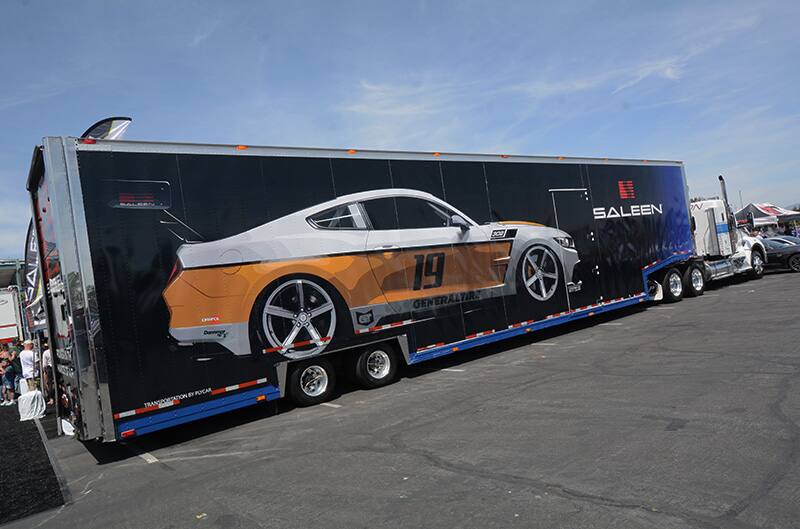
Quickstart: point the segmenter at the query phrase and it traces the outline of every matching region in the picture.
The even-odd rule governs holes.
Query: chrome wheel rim
[[[675,272],[671,272],[668,283],[671,294],[675,297],[679,297],[682,293],[682,289],[683,287],[681,277]]]
[[[697,268],[693,268],[690,276],[692,285],[695,291],[698,292],[702,290],[704,285],[704,279],[703,274],[701,270]]]
[[[273,290],[266,302],[262,316],[262,324],[266,338],[270,345],[289,358],[303,358],[316,355],[323,351],[333,337],[336,324],[336,311],[332,300],[324,288],[312,281],[305,279],[293,279],[283,283]]]
[[[752,262],[753,268],[757,274],[761,274],[763,270],[763,261],[759,253],[754,253],[752,258]]]
[[[374,350],[368,356],[366,362],[367,371],[372,378],[380,380],[386,377],[389,373],[391,369],[391,361],[389,355],[382,350]]]
[[[548,248],[541,246],[534,246],[525,253],[522,264],[522,275],[525,286],[530,296],[539,301],[545,301],[550,299],[554,295],[559,283],[559,266],[555,254]]]
[[[316,365],[312,365],[304,369],[300,376],[300,387],[304,394],[310,397],[317,397],[323,394],[327,388],[329,380],[326,370],[321,367]]]

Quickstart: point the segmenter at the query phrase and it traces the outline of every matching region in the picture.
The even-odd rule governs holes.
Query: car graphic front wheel
[[[281,283],[271,291],[264,304],[261,321],[264,336],[270,347],[288,358],[297,359],[317,355],[325,349],[333,337],[336,329],[336,310],[333,300],[324,287],[309,279],[301,278],[293,278]]]
[[[525,253],[521,261],[521,278],[529,295],[537,301],[546,301],[552,298],[558,288],[560,279],[560,264],[553,251],[543,246],[532,246]]]

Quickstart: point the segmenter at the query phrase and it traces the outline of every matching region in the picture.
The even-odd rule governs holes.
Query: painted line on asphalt
[[[322,406],[325,406],[333,408],[340,408],[343,406],[341,405],[332,403],[324,402],[326,403],[321,403]]]
[[[465,372],[465,369],[446,368],[444,368],[440,370],[442,371],[453,372]]]
[[[143,451],[133,444],[127,444],[127,447],[136,455],[145,461],[149,464],[157,463],[159,462],[158,458],[157,458],[148,452]]]
[[[622,323],[614,322],[607,322],[598,324],[600,326],[619,326],[623,325]]]
[[[650,310],[674,310],[675,307],[665,306],[657,306],[653,307],[650,307]]]

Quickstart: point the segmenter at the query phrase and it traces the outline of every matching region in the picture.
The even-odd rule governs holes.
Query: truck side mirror
[[[748,227],[752,229],[753,228],[755,227],[755,221],[753,213],[750,211],[748,211],[746,216],[746,220]]]

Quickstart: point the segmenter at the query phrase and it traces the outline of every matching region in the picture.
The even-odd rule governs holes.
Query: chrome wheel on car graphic
[[[555,255],[549,248],[542,246],[534,246],[526,251],[522,261],[522,278],[529,294],[535,299],[539,301],[547,301],[553,296],[557,289],[559,284],[559,266],[558,261]]]
[[[286,281],[273,290],[267,299],[263,310],[262,321],[265,336],[270,345],[289,358],[303,358],[315,355],[323,351],[332,338],[336,327],[336,312],[334,304],[330,296],[323,287],[308,279],[292,279]]]

